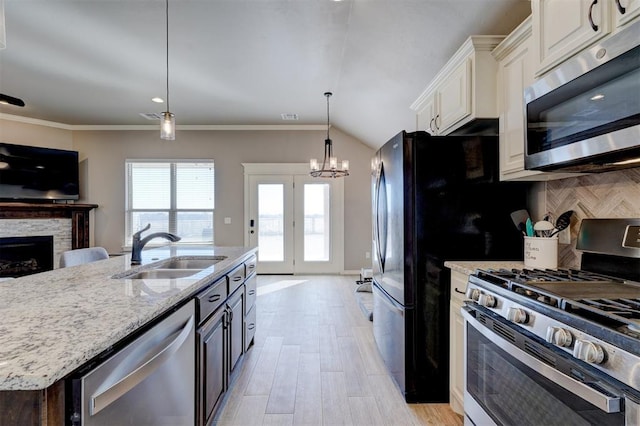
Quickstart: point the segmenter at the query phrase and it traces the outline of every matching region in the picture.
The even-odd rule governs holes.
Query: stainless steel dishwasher
[[[79,425],[186,425],[193,426],[195,421],[195,315],[194,302],[191,301],[158,323],[87,373],[74,380],[75,407],[71,416],[72,424]]]

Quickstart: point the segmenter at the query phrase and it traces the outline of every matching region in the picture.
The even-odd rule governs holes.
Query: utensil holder
[[[524,236],[524,264],[527,268],[550,269],[557,269],[558,257],[558,237],[556,236],[550,238],[540,237],[532,237]]]

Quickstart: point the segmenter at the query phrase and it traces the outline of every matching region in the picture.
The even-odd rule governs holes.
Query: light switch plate
[[[230,217],[225,217],[224,220],[224,224],[231,224],[232,222]]]

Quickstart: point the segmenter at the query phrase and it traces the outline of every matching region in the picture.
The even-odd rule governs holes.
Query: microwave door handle
[[[112,384],[108,384],[106,389],[100,389],[91,396],[89,411],[91,416],[95,415],[135,387],[159,368],[183,346],[194,326],[194,316],[192,315],[183,327],[172,334],[176,335],[168,344],[155,350],[155,354],[147,361],[138,367],[133,366],[111,381],[109,376],[107,378]],[[126,364],[128,360],[126,359],[122,362]]]
[[[606,413],[617,413],[621,411],[621,397],[612,397],[599,392],[586,384],[564,374],[520,350],[484,326],[466,309],[462,307],[461,312],[466,322],[472,326],[478,331],[511,356],[533,369],[539,374],[570,392],[587,401]]]

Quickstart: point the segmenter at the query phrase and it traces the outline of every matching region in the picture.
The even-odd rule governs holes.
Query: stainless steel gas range
[[[582,222],[576,248],[582,251],[581,270],[479,270],[469,278],[466,303],[463,312],[465,319],[465,425],[640,425],[640,219],[586,219]]]

